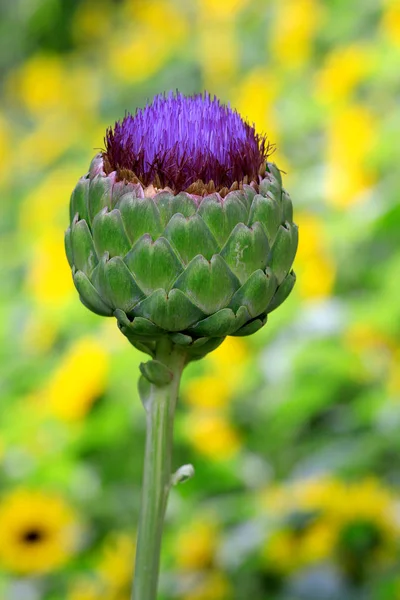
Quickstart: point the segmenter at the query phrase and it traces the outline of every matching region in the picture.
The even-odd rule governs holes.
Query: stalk
[[[172,458],[174,417],[181,376],[186,358],[185,353],[166,339],[162,339],[158,343],[156,351],[156,359],[168,368],[172,374],[172,380],[164,385],[150,384],[149,391],[143,401],[146,411],[146,440],[144,464],[141,507],[140,513],[132,600],[156,600],[157,593],[162,534],[165,514],[169,493],[172,483],[172,472],[171,468]]]

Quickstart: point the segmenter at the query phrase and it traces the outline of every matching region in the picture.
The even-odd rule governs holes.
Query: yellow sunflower
[[[9,571],[21,574],[39,574],[53,571],[64,565],[76,550],[77,545],[78,523],[74,513],[61,497],[36,491],[22,489],[11,492],[0,501],[0,564]]]
[[[281,572],[290,571],[322,561],[329,557],[334,560],[349,574],[362,574],[367,569],[378,569],[381,565],[394,563],[396,555],[396,545],[400,537],[400,528],[397,516],[396,500],[391,491],[378,481],[372,478],[350,483],[331,478],[323,478],[293,484],[285,488],[274,489],[273,493],[264,495],[262,502],[265,507],[274,512],[278,518],[283,520],[283,525],[275,531],[267,541],[264,550],[266,562]]]

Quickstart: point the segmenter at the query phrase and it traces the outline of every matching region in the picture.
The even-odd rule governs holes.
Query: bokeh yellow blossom
[[[240,437],[237,431],[224,415],[198,409],[192,411],[187,417],[185,424],[185,428],[186,436],[189,442],[195,449],[198,453],[216,461],[232,458],[238,451],[241,445]]]
[[[326,238],[323,219],[314,214],[298,213],[296,216],[296,221],[302,234],[300,238],[296,264],[297,284],[297,289],[301,297],[305,299],[319,299],[329,297],[332,292],[335,279],[336,268],[332,257],[329,252]]]
[[[221,373],[226,373],[226,369],[239,370],[241,366],[245,365],[251,356],[248,344],[243,338],[237,337],[227,337],[224,341],[217,349],[207,356],[206,360],[214,372]]]
[[[184,398],[191,406],[210,410],[213,409],[222,409],[226,407],[240,386],[243,377],[249,360],[250,352],[248,345],[241,337],[228,337],[215,351],[208,355],[204,361],[206,369],[206,373],[198,377],[190,379],[186,384]]]
[[[73,422],[84,417],[91,408],[96,399],[105,391],[109,367],[109,357],[107,351],[100,341],[86,336],[76,341],[67,352],[50,378],[39,398],[42,405],[49,413],[57,418],[67,422]]]
[[[250,123],[254,123],[257,130],[266,134],[269,140],[275,144],[279,142],[278,133],[278,115],[275,106],[280,89],[279,78],[273,73],[262,67],[258,67],[253,69],[241,77],[240,83],[236,90],[232,104],[244,118],[246,118]]]
[[[37,186],[29,188],[23,202],[19,208],[19,227],[23,235],[27,237],[29,241],[33,238],[47,233],[48,229],[57,226],[65,226],[66,208],[66,199],[69,199],[71,195],[71,185],[80,177],[81,173],[76,166],[67,165],[65,169],[56,168],[50,171],[47,176],[43,178]]]
[[[376,120],[373,114],[364,106],[354,104],[347,106],[332,117],[327,132],[327,166],[325,182],[325,195],[329,203],[340,209],[344,208],[363,201],[366,193],[376,180],[374,168],[367,160],[376,142]]]
[[[83,576],[72,582],[69,587],[68,600],[128,600],[130,593],[130,586],[132,581],[135,552],[135,544],[134,539],[126,534],[119,533],[108,536],[100,552],[100,557],[93,573],[84,577]]]
[[[69,299],[74,289],[70,267],[65,259],[65,249],[63,241],[63,230],[58,228],[50,229],[50,227],[38,241],[33,250],[32,259],[32,263],[27,275],[27,289],[32,298],[40,305],[60,306],[65,301]]]
[[[329,523],[325,522],[321,522],[304,529],[304,531],[294,530],[284,528],[273,533],[267,542],[264,548],[264,558],[269,568],[282,573],[292,571],[327,559],[331,555],[335,539],[335,531]]]
[[[76,552],[77,546],[78,523],[76,515],[62,497],[43,492],[20,489],[5,495],[0,502],[0,563],[4,569],[17,573],[27,575],[40,574],[56,570],[63,566]]]
[[[189,522],[185,522],[184,526],[177,534],[174,541],[173,553],[176,565],[180,570],[189,571],[196,571],[208,568],[212,565],[218,540],[218,528],[215,520],[206,515],[202,517],[199,514],[196,519]]]
[[[190,405],[205,408],[223,408],[228,404],[232,393],[232,387],[226,377],[219,375],[206,375],[201,377],[191,379],[186,385],[185,392],[185,399]]]
[[[97,567],[97,573],[107,588],[118,591],[118,592],[129,589],[133,574],[133,568],[135,557],[135,543],[131,535],[120,533],[109,538],[103,550],[102,556]]]
[[[238,66],[239,58],[239,51],[237,43],[237,34],[232,24],[228,23],[222,26],[213,20],[211,24],[206,22],[201,29],[201,34],[198,49],[199,61],[202,66],[204,88],[223,93],[223,89],[224,83],[234,78]]]
[[[381,29],[384,34],[393,45],[400,47],[400,4],[398,0],[386,0],[385,4],[386,4],[381,23]]]
[[[323,15],[322,4],[317,0],[282,0],[275,5],[276,13],[273,26],[270,34],[267,38],[268,49],[274,59],[278,64],[287,68],[297,68],[305,65],[311,56],[314,39],[320,25]]]
[[[400,529],[396,513],[396,502],[392,494],[375,479],[367,479],[351,483],[347,483],[330,478],[323,478],[319,480],[301,481],[285,488],[272,490],[264,495],[263,504],[269,510],[273,510],[281,525],[277,527],[265,543],[264,554],[267,565],[280,571],[288,571],[330,559],[337,560],[346,568],[351,568],[354,562],[375,561],[376,565],[394,560],[396,537]]]
[[[13,71],[7,83],[8,92],[11,97],[18,99],[33,116],[40,117],[57,113],[61,110],[66,113],[72,110],[76,118],[83,112],[87,114],[94,109],[98,100],[98,87],[90,69],[85,70],[79,65],[68,65],[56,55],[40,53],[31,57],[17,70]],[[82,93],[82,86],[85,86],[85,94]]]
[[[117,37],[112,37],[108,54],[109,67],[118,79],[130,84],[140,82],[150,78],[161,68],[173,53],[185,43],[188,33],[188,24],[183,14],[173,2],[156,0],[140,3],[126,3],[126,30]],[[133,21],[136,26],[132,27]],[[168,27],[164,26],[168,22]]]
[[[365,80],[366,76],[370,73],[373,64],[371,48],[366,45],[356,44],[351,44],[334,50],[328,56],[322,68],[316,75],[316,94],[318,99],[325,103],[335,103],[335,110],[343,101],[347,101],[350,95],[359,83]]]
[[[238,44],[238,28],[236,16],[245,3],[245,0],[226,0],[222,2],[212,2],[208,0],[200,0],[198,4],[199,36],[197,51],[198,61],[202,68],[202,75],[205,89],[224,94],[224,88],[234,79],[239,66],[240,54],[240,48]]]
[[[217,2],[214,0],[197,0],[201,11],[204,16],[210,20],[221,21],[225,21],[237,16],[239,12],[245,8],[249,3],[250,0],[221,0]]]
[[[65,76],[64,63],[56,56],[43,54],[32,56],[29,60],[22,65],[19,71],[14,71],[8,83],[10,96],[18,97],[33,114],[45,114],[49,111],[56,110],[64,100],[65,92]]]

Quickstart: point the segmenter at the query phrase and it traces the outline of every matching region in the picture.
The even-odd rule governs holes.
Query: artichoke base
[[[216,349],[224,340],[227,335],[238,336],[244,336],[253,334],[266,324],[267,320],[267,313],[263,313],[257,317],[247,321],[235,331],[231,331],[225,324],[225,332],[221,327],[219,335],[196,335],[187,330],[179,332],[155,331],[158,328],[150,321],[141,317],[134,317],[131,321],[124,311],[118,309],[113,313],[117,320],[118,328],[134,347],[142,351],[155,358],[157,345],[161,339],[169,339],[174,346],[183,347],[187,356],[187,362],[200,359],[210,352]],[[222,323],[225,319],[226,313],[230,309],[223,309],[211,316],[216,327],[218,318]],[[232,319],[237,319],[231,310],[233,316]]]

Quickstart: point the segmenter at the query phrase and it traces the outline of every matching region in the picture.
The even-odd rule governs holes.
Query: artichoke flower
[[[200,358],[217,347],[228,335],[244,336],[255,332],[265,324],[269,313],[282,303],[293,288],[295,277],[291,267],[297,250],[298,236],[289,195],[283,188],[280,170],[268,160],[270,147],[265,137],[260,135],[233,110],[206,94],[186,97],[178,93],[157,96],[151,104],[118,122],[106,131],[104,151],[94,157],[87,173],[76,185],[70,200],[70,226],[66,233],[66,251],[77,290],[84,305],[97,314],[116,317],[120,330],[135,347],[151,355],[151,360],[140,365],[139,392],[147,414],[143,485],[133,589],[133,597],[138,600],[156,600],[163,521],[170,487],[192,476],[194,467],[186,464],[172,474],[173,423],[182,372],[187,362]]]
[[[227,335],[244,336],[253,333],[266,323],[268,314],[285,300],[294,286],[295,276],[291,268],[297,250],[298,232],[293,220],[292,202],[282,183],[281,173],[275,164],[268,161],[270,147],[265,137],[257,134],[252,126],[242,120],[238,113],[207,94],[188,97],[171,93],[158,96],[143,109],[127,115],[106,132],[104,151],[94,157],[87,173],[77,183],[70,200],[70,226],[66,233],[66,251],[75,284],[83,304],[96,314],[116,317],[120,330],[134,346],[153,355],[157,340],[168,336],[173,344],[183,346],[189,359],[199,358],[218,346]]]

